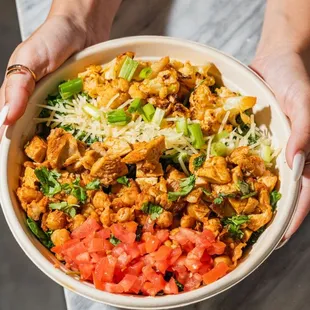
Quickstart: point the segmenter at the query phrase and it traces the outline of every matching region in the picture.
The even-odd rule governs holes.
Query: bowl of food
[[[294,182],[283,151],[290,133],[289,125],[268,86],[251,70],[234,59],[216,50],[197,43],[172,38],[147,36],[118,39],[91,47],[77,54],[56,71],[38,84],[24,116],[13,126],[7,128],[2,141],[0,155],[0,178],[1,204],[8,224],[17,241],[28,256],[41,270],[60,285],[93,300],[125,308],[146,309],[172,308],[197,302],[218,294],[239,282],[259,266],[271,253],[280,241],[292,217],[298,193],[298,183]]]

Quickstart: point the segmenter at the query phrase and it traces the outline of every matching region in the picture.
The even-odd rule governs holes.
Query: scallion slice
[[[229,132],[228,132],[224,130],[214,136],[213,141],[216,142],[221,141],[219,140],[224,139],[228,137],[229,136]]]
[[[97,120],[100,120],[101,117],[99,109],[94,106],[94,105],[88,103],[86,104],[82,107],[82,108],[85,113]]]
[[[145,67],[147,68],[142,69],[139,74],[139,76],[141,79],[145,79],[149,77],[152,73],[152,69],[149,67]]]
[[[179,133],[183,133],[183,135],[188,136],[188,130],[187,119],[185,118],[179,118],[176,122],[176,131]]]
[[[140,109],[143,103],[143,100],[139,98],[135,98],[131,103],[128,109],[128,112],[133,113],[138,111],[138,109]]]
[[[155,113],[152,119],[152,123],[156,124],[156,125],[160,126],[163,119],[165,115],[165,111],[159,108],[156,108]]]
[[[113,124],[119,126],[123,126],[129,123],[131,119],[131,116],[127,114],[124,110],[125,109],[116,109],[118,110],[114,110],[107,113],[107,117],[108,123]]]
[[[205,143],[200,125],[201,124],[195,123],[188,125],[189,134],[192,142],[193,147],[197,149],[200,149]]]
[[[226,156],[227,154],[227,147],[221,142],[216,142],[211,144],[211,155],[214,156]]]
[[[77,78],[77,79],[70,80],[59,85],[59,92],[62,98],[63,99],[67,99],[78,93],[82,91],[83,87],[83,82],[81,78]]]
[[[139,110],[139,112],[142,116],[144,120],[144,121],[149,122],[151,121],[155,113],[155,109],[153,105],[149,103],[145,105]]]
[[[127,56],[126,57],[121,68],[119,75],[119,77],[126,79],[127,81],[131,81],[132,78],[139,64],[139,62],[134,60]]]

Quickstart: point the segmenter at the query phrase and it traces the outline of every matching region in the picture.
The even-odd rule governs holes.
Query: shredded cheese
[[[222,132],[228,120],[230,113],[230,111],[227,111],[223,119],[219,129],[218,132],[218,133]]]

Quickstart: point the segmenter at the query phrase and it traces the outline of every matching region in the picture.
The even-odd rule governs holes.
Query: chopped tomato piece
[[[150,236],[147,240],[145,245],[146,247],[146,251],[147,253],[151,253],[157,250],[158,247],[160,243],[159,239],[155,236]]]
[[[146,220],[145,225],[144,223],[143,230],[144,232],[148,232],[152,233],[154,232],[154,228],[155,222],[152,220],[151,219],[149,216]]]
[[[118,283],[123,287],[124,291],[125,292],[129,292],[135,283],[138,278],[138,277],[134,275],[126,274],[122,280]]]
[[[220,255],[224,253],[226,246],[226,244],[220,241],[216,241],[218,242],[214,242],[210,247],[209,249],[208,247],[208,253],[211,255]]]
[[[51,251],[57,254],[61,254],[64,250],[66,250],[71,247],[78,244],[79,243],[81,242],[77,239],[71,239],[67,241],[62,245],[53,247],[52,249],[51,247]]]
[[[159,260],[161,261],[156,261],[154,264],[155,267],[160,273],[165,274],[166,271],[169,267],[169,262],[165,260]]]
[[[197,232],[191,229],[187,228],[181,228],[183,227],[179,228],[179,232],[175,235],[180,237],[178,238],[183,241],[183,245],[185,240],[185,242],[189,241],[195,244],[197,240],[198,235]],[[181,241],[180,243],[182,244]]]
[[[161,241],[159,242],[163,243],[169,239],[169,231],[167,230],[158,230],[156,233],[156,237]]]
[[[186,258],[185,263],[186,267],[192,272],[197,272],[202,265],[202,263],[200,260],[202,257],[204,253],[205,249],[201,247],[197,246],[193,249],[193,250],[189,252]]]
[[[165,285],[164,292],[166,294],[178,294],[178,288],[175,281],[173,277],[171,277],[171,278],[167,284]]]
[[[123,223],[123,225],[128,232],[131,232],[136,233],[137,227],[138,225],[139,224],[133,221],[131,221],[129,222]]]
[[[203,276],[203,281],[205,284],[209,284],[214,282],[225,275],[229,271],[229,267],[223,262],[221,262],[218,264],[211,270],[205,274]]]
[[[190,291],[195,289],[199,287],[202,281],[202,277],[199,273],[195,273],[191,275],[193,276],[188,277],[188,278],[184,286],[184,291]]]
[[[199,246],[203,246],[207,248],[207,247],[211,246],[212,243],[215,242],[215,236],[213,232],[209,230],[204,230],[198,237],[196,240],[196,245]]]
[[[114,223],[111,227],[111,230],[114,236],[121,241],[125,243],[130,243],[128,244],[134,243],[136,238],[136,234],[130,230],[132,230],[132,227],[125,226],[119,223],[115,224]]]
[[[124,291],[123,287],[119,284],[111,283],[104,283],[103,286],[105,291],[112,293],[123,293]]]
[[[117,261],[118,266],[122,269],[123,269],[129,264],[132,259],[132,257],[125,252],[122,253],[122,254],[118,256]]]
[[[96,232],[96,237],[104,239],[106,239],[110,238],[111,233],[109,228],[104,228]]]
[[[157,288],[159,288],[159,290],[162,290],[165,286],[166,283],[162,275],[155,272],[153,268],[150,266],[145,266],[142,270],[143,273],[148,281],[149,281]]]
[[[212,260],[213,261],[211,256],[209,255],[208,250],[204,250],[204,252],[200,260],[201,260],[202,263],[205,263],[212,264]]]
[[[102,227],[98,224],[96,220],[90,217],[88,217],[86,221],[72,232],[71,237],[75,239],[75,238],[80,239],[87,237],[88,235],[101,229]]]
[[[114,257],[118,257],[119,256],[123,253],[125,252],[125,244],[121,243],[119,244],[112,249],[112,254]]]
[[[210,264],[204,264],[199,268],[198,273],[201,275],[203,275],[208,272],[212,269],[212,265]]]
[[[107,252],[105,251],[110,250],[114,247],[112,245],[109,241],[99,238],[92,238],[94,239],[90,240],[88,247],[88,251],[91,253],[92,252],[98,252],[102,251]]]
[[[97,264],[95,270],[95,274],[96,280],[97,278],[99,282],[112,282],[114,274],[114,270],[117,262],[117,259],[110,255],[109,256],[101,258],[101,259]]]
[[[131,288],[130,291],[136,294],[138,294],[141,290],[142,286],[144,282],[142,278],[143,277],[137,277],[137,278],[134,284]]]
[[[94,270],[95,269],[94,264],[88,263],[84,263],[86,264],[81,264],[79,265],[79,269],[81,277],[81,280],[91,280],[92,278],[92,274]]]
[[[142,269],[144,266],[144,262],[141,260],[132,265],[127,268],[127,273],[130,274],[138,276],[141,274],[142,270]]]
[[[144,242],[139,244],[138,243],[139,252],[140,250],[140,255],[145,255],[147,253],[146,250],[146,243]]]
[[[179,247],[177,247],[173,249],[171,253],[169,261],[169,265],[173,265],[179,258],[182,254],[182,249]]]
[[[195,245],[195,244],[189,241],[188,241],[183,245],[182,246],[183,250],[187,252],[189,252],[194,249]]]
[[[82,253],[76,256],[74,260],[79,266],[79,264],[90,263],[90,258],[91,260],[89,253],[87,252],[83,252],[85,253]]]
[[[74,260],[78,255],[82,253],[87,252],[87,248],[85,246],[82,242],[79,242],[79,243],[75,245],[70,247],[65,250],[62,251],[63,254],[72,260]]]
[[[146,281],[148,282],[145,282],[142,286],[141,291],[142,291],[144,295],[152,296],[156,296],[156,295],[161,289],[158,288],[153,285],[153,283]]]
[[[172,253],[172,249],[171,248],[164,245],[162,245],[156,252],[152,253],[153,256],[156,261],[160,261],[167,260],[171,254]]]
[[[125,244],[125,247],[124,248],[127,254],[129,254],[132,258],[133,259],[134,259],[140,256],[141,254],[140,255],[140,250],[137,243],[132,243],[134,244]]]
[[[91,263],[98,263],[100,259],[106,256],[106,254],[102,252],[97,253],[93,252],[95,253],[90,253],[91,259]]]

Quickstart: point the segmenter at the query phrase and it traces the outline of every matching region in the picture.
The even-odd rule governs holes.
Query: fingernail
[[[305,163],[305,155],[303,151],[301,151],[296,154],[295,155],[293,160],[293,164],[292,168],[293,176],[295,182],[299,180],[303,172],[304,167]]]
[[[7,117],[9,110],[9,105],[5,105],[2,109],[0,113],[0,128],[3,125]]]

